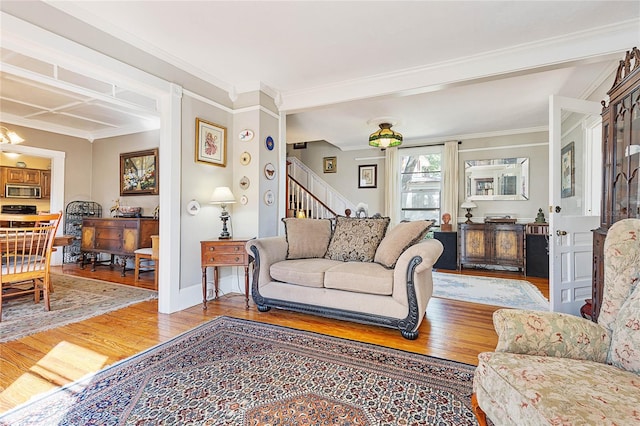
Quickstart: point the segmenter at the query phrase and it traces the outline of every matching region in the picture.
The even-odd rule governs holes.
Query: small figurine
[[[545,215],[544,214],[542,208],[539,208],[537,216],[535,220],[535,223],[546,223]]]
[[[115,204],[115,205],[110,208],[110,212],[112,217],[117,217],[119,214],[120,202],[119,198],[114,200]]]
[[[451,219],[451,215],[448,213],[443,213],[442,218],[441,231],[445,232],[449,232],[452,231],[452,226],[450,223]]]

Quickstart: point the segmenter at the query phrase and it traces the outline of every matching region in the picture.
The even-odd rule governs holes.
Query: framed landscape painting
[[[120,196],[133,195],[158,195],[158,148],[149,150],[125,153],[120,154]]]
[[[196,162],[211,164],[217,166],[226,167],[227,135],[226,128],[222,126],[197,118],[196,119],[196,137],[195,158]]]

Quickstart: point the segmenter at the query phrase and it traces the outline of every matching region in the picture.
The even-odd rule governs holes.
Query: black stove
[[[37,214],[37,206],[33,205],[3,205],[1,208],[1,214],[11,214],[30,215]]]

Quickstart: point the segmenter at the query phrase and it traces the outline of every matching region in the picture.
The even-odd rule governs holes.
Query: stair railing
[[[347,209],[354,213],[357,207],[349,200],[345,197],[337,190],[329,185],[322,177],[318,175],[305,164],[296,157],[287,157],[287,173],[311,194],[332,211],[341,214],[346,214]]]
[[[309,191],[293,177],[288,174],[287,185],[287,217],[312,218],[316,219],[321,218],[334,218],[338,214],[325,204]]]

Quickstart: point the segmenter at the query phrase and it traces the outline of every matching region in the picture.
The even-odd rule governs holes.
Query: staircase
[[[355,212],[355,205],[349,201],[336,190],[329,185],[319,176],[297,158],[293,157],[287,157],[287,204],[286,211],[287,217],[328,218],[332,218],[338,215],[344,215],[348,216],[347,211]]]

